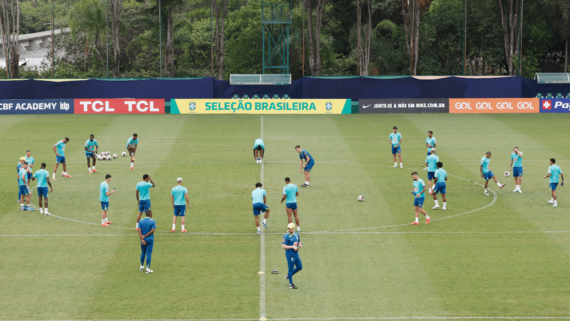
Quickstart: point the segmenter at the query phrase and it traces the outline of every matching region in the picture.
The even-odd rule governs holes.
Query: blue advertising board
[[[544,98],[540,100],[540,113],[570,113],[570,98]]]
[[[34,100],[0,100],[0,115],[5,114],[74,114],[74,99],[55,99],[51,100],[45,99],[36,99]]]

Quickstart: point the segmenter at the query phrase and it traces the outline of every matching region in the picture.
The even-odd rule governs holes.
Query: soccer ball
[[[100,160],[102,160],[102,157],[100,153],[98,156],[97,154],[97,159]]]
[[[106,156],[110,156],[110,152],[108,150],[106,153]]]
[[[361,195],[359,196],[358,197],[358,201],[363,202],[364,201],[364,197]]]
[[[507,170],[504,174],[505,177],[509,177],[510,175],[510,174]]]
[[[121,156],[124,157],[127,155],[126,152],[122,152]]]
[[[113,158],[117,159],[118,157],[118,155],[117,154],[113,154]]]
[[[111,155],[110,157],[107,153],[106,159],[109,160],[111,160]]]

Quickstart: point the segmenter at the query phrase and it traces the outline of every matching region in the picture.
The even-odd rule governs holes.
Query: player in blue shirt
[[[131,155],[131,169],[135,169],[134,167],[135,157],[136,151],[138,147],[138,136],[135,132],[132,137],[128,139],[126,147],[128,153],[130,157]]]
[[[550,178],[549,182],[550,184],[551,195],[551,199],[548,203],[553,205],[553,207],[557,207],[557,195],[556,191],[559,181],[559,175],[562,179],[561,182],[561,186],[564,186],[564,177],[561,168],[555,164],[556,160],[552,157],[550,160],[550,166],[548,169],[548,174],[543,178]]]
[[[484,195],[485,195],[489,196],[488,191],[488,183],[489,179],[493,179],[496,184],[502,189],[506,184],[501,184],[496,178],[489,166],[490,160],[492,154],[489,150],[481,160],[480,168],[481,176],[481,177],[485,179],[484,189]]]
[[[521,185],[523,173],[522,160],[523,153],[517,148],[519,147],[514,147],[514,151],[511,155],[511,159],[510,168],[512,170],[514,179],[515,179],[515,190],[512,191],[522,193],[521,189]]]
[[[97,156],[98,152],[98,144],[96,140],[95,141],[94,136],[95,135],[91,134],[89,139],[86,142],[84,147],[87,160],[88,169],[90,174],[92,173],[96,173],[99,172],[95,169]],[[91,158],[93,161],[93,166],[91,169],[90,162]]]
[[[300,163],[300,170],[303,175],[304,172],[305,179],[305,183],[300,187],[309,187],[310,176],[310,172],[314,165],[314,160],[310,154],[305,150],[302,150],[300,146],[298,144],[295,148],[295,150],[299,153]],[[303,165],[303,160],[305,160],[305,165]]]
[[[47,186],[49,185],[50,189],[50,192],[54,192],[49,178],[49,172],[45,169],[47,164],[43,163],[41,165],[41,169],[34,173],[32,180],[37,180],[37,188],[39,199],[39,208],[41,214],[50,215],[52,214],[48,212],[48,190]],[[45,213],[42,207],[42,198],[45,198]]]
[[[154,242],[154,232],[156,228],[156,222],[152,218],[152,212],[148,211],[145,218],[140,221],[140,228],[138,231],[141,242],[140,271],[144,271],[147,273],[152,273],[154,270],[150,270],[151,260]],[[146,272],[144,266],[146,256]]]
[[[188,192],[187,188],[182,186],[183,178],[177,178],[177,186],[173,187],[171,193],[171,198],[172,204],[174,211],[173,224],[171,232],[175,232],[175,228],[177,217],[180,216],[181,218],[181,233],[186,233],[187,231],[185,228],[185,221],[186,205],[190,210],[190,205],[188,197]]]
[[[439,158],[436,154],[436,149],[432,148],[430,153],[425,160],[426,168],[428,168],[428,182],[429,194],[433,193],[432,192],[432,181],[434,178],[435,172],[437,168],[435,163],[439,162]]]
[[[292,214],[294,215],[297,227],[297,231],[299,232],[301,231],[299,219],[297,213],[297,203],[296,196],[299,196],[297,185],[291,184],[289,176],[284,179],[286,184],[283,190],[283,195],[281,203],[286,200],[286,211],[288,218],[288,222],[292,224]]]
[[[20,169],[22,169],[24,163],[26,162],[25,157],[20,157],[20,159],[17,165],[17,173],[18,193],[18,197],[17,202],[20,202],[21,198],[21,191],[19,187],[20,186],[19,181],[20,183],[19,173],[20,175]]]
[[[112,189],[114,190],[109,191],[109,183],[111,182],[111,178],[112,178],[110,174],[106,174],[105,181],[100,184],[100,200],[102,208],[102,222],[101,226],[106,227],[113,223],[109,221],[108,222],[107,213],[107,212],[109,208],[109,196],[113,194],[115,192],[115,188]]]
[[[65,177],[72,177],[70,176],[69,176],[66,170],[65,149],[66,145],[69,141],[69,137],[65,137],[64,139],[59,141],[53,146],[53,150],[56,155],[56,164],[53,173],[52,181],[56,179],[56,172],[59,165],[61,163],[63,167],[63,171],[62,175]]]
[[[18,176],[19,182],[19,186],[21,198],[20,199],[21,206],[21,210],[34,211],[36,210],[31,207],[30,200],[29,190],[28,169],[28,165],[25,161],[22,165],[22,168],[20,168]],[[24,200],[28,201],[27,202],[27,207],[24,206]]]
[[[35,160],[34,159],[31,155],[31,151],[27,149],[26,153],[25,160],[28,165],[28,181],[32,180],[33,174],[33,168],[35,164]],[[32,191],[30,189],[29,194],[32,195]]]
[[[414,195],[415,220],[411,225],[419,225],[419,213],[422,213],[426,218],[426,225],[430,223],[430,218],[427,214],[423,208],[425,197],[425,193],[426,187],[424,181],[420,179],[417,172],[413,172],[412,175],[414,189],[410,192]]]
[[[265,149],[263,140],[261,139],[256,139],[254,143],[253,149],[254,157],[255,158],[257,163],[262,163],[262,161],[264,157],[264,153]]]
[[[151,205],[149,192],[149,188],[155,187],[155,185],[151,178],[149,174],[143,174],[143,181],[137,183],[136,188],[136,197],[139,209],[139,213],[137,217],[136,230],[140,229],[139,228],[139,222],[141,218],[143,212],[151,212]]]
[[[436,147],[436,139],[437,138],[433,137],[433,133],[432,131],[428,131],[428,136],[426,139],[426,145],[428,148],[427,155],[428,157],[431,153],[431,149]],[[424,170],[428,170],[428,166],[426,164],[426,166],[424,169]]]
[[[446,183],[448,177],[446,171],[442,168],[444,163],[440,162],[436,162],[437,169],[435,172],[434,177],[435,183],[433,191],[433,197],[435,205],[432,209],[436,209],[439,208],[438,200],[436,194],[441,193],[443,201],[443,206],[442,210],[446,210]]]
[[[259,216],[262,212],[266,213],[264,215],[263,226],[267,229],[267,221],[270,211],[270,210],[266,204],[266,191],[262,187],[262,183],[259,182],[255,184],[256,189],[252,191],[253,215],[254,213],[256,228],[257,226],[257,234],[261,234],[259,220]]]
[[[289,288],[293,289],[297,289],[293,282],[293,275],[302,270],[302,263],[299,256],[298,252],[302,245],[299,235],[295,230],[295,225],[289,222],[287,234],[283,237],[282,244],[282,248],[285,249],[285,252],[288,265],[288,273],[285,278],[289,281]]]
[[[398,154],[400,163],[400,167],[403,168],[401,153],[401,148],[402,136],[397,130],[397,126],[393,126],[393,131],[394,132],[389,135],[389,144],[390,142],[394,161],[394,166],[392,167],[398,167],[396,158],[396,154]]]

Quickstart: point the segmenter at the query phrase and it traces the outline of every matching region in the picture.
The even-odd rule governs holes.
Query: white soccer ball
[[[358,201],[363,202],[364,201],[364,197],[361,195],[359,196],[358,197]]]
[[[117,159],[118,157],[118,155],[117,154],[113,154],[113,158]]]
[[[62,173],[62,177],[65,177],[65,175],[63,171]]]
[[[110,152],[108,151],[106,151],[106,155],[109,156],[110,156]]]
[[[107,155],[106,158],[107,160],[111,160],[111,156]]]
[[[510,175],[510,174],[507,170],[504,174],[505,177],[509,177]]]
[[[101,160],[102,158],[101,154],[99,154],[96,156],[98,160]]]
[[[124,157],[126,157],[127,153],[126,152],[122,152],[121,156]]]

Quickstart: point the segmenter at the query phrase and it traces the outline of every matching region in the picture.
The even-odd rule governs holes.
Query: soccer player
[[[33,168],[35,164],[34,158],[31,156],[31,152],[32,151],[28,150],[26,152],[25,160],[28,165],[28,181],[32,180],[33,174]],[[29,194],[32,195],[32,191],[30,189]]]
[[[295,223],[289,223],[287,233],[283,238],[282,243],[282,248],[285,249],[285,252],[288,265],[288,273],[285,278],[289,281],[289,288],[293,289],[297,289],[293,282],[293,275],[302,270],[302,263],[300,259],[298,251],[302,246],[302,244],[299,235],[295,230]]]
[[[130,169],[134,169],[135,156],[138,145],[138,136],[135,132],[132,137],[128,139],[126,147],[128,153],[130,157],[131,155],[131,165]]]
[[[22,165],[22,168],[20,168],[19,175],[19,183],[20,195],[21,210],[24,211],[24,210],[29,211],[34,211],[36,210],[31,207],[30,200],[29,190],[28,169],[28,165],[25,161]],[[24,206],[24,200],[28,201],[27,202],[27,207]]]
[[[436,154],[436,149],[432,147],[430,153],[425,160],[426,168],[428,168],[428,182],[429,192],[431,195],[432,191],[432,180],[434,179],[434,175],[437,168],[436,163],[439,162],[439,158]]]
[[[257,163],[261,163],[263,159],[264,155],[264,149],[265,151],[264,143],[262,139],[256,139],[253,148],[254,158],[255,158]]]
[[[109,191],[109,184],[111,181],[112,176],[109,174],[107,174],[104,181],[100,184],[100,200],[102,208],[102,222],[101,226],[104,227],[108,227],[113,222],[108,221],[107,214],[107,212],[109,208],[109,196],[113,194],[115,192],[115,188],[114,187],[112,191]]]
[[[515,190],[512,191],[522,193],[521,189],[521,185],[523,173],[522,160],[523,152],[519,151],[518,147],[514,147],[514,151],[511,155],[511,158],[510,169],[512,169],[514,180],[515,178]]]
[[[41,214],[50,215],[52,214],[48,212],[48,190],[47,186],[49,185],[50,189],[50,192],[54,192],[49,178],[49,172],[45,169],[47,164],[43,163],[41,165],[41,169],[34,173],[32,180],[37,180],[37,188],[39,199],[39,210]],[[45,213],[42,207],[42,198],[45,198]]]
[[[262,212],[266,213],[264,215],[263,226],[267,229],[267,221],[270,211],[270,210],[266,204],[266,191],[262,187],[262,183],[259,182],[255,184],[256,189],[252,191],[253,213],[254,213],[256,228],[257,226],[257,234],[261,234],[259,220],[259,216]]]
[[[69,141],[69,137],[65,137],[64,139],[59,141],[53,146],[53,150],[56,155],[56,164],[53,172],[53,176],[52,179],[55,180],[56,178],[56,172],[59,165],[61,163],[63,167],[63,176],[68,178],[70,177],[66,171],[65,149],[66,145]]]
[[[394,160],[394,166],[392,167],[398,167],[396,158],[396,154],[398,154],[400,163],[400,167],[403,168],[401,153],[401,149],[402,135],[397,131],[397,127],[395,126],[393,127],[393,131],[394,132],[389,135],[389,141],[392,146],[392,152]]]
[[[543,178],[549,178],[551,194],[551,199],[548,203],[553,205],[553,207],[557,207],[557,195],[556,191],[559,181],[559,175],[562,177],[561,186],[564,186],[564,177],[561,168],[555,164],[556,160],[552,157],[550,160],[550,166],[548,169],[548,174]]]
[[[441,193],[443,201],[443,206],[442,210],[446,210],[446,189],[447,175],[446,171],[442,168],[444,164],[441,162],[436,162],[437,169],[434,176],[435,183],[433,191],[433,198],[436,205],[431,209],[435,209],[439,208],[438,200],[436,194]]]
[[[151,178],[149,174],[143,174],[143,181],[137,183],[136,188],[136,197],[139,208],[139,213],[137,217],[136,230],[140,229],[139,228],[139,221],[141,220],[141,216],[144,211],[146,213],[151,212],[151,205],[149,193],[149,188],[155,187],[155,185]]]
[[[98,172],[95,168],[98,151],[98,144],[96,140],[95,141],[94,136],[95,135],[91,134],[89,139],[86,141],[85,146],[85,155],[86,155],[89,174]],[[90,162],[91,158],[93,161],[93,166],[91,169]]]
[[[154,240],[154,232],[156,228],[156,222],[152,218],[152,212],[148,211],[145,218],[140,221],[140,229],[138,230],[141,241],[140,272],[144,271],[147,273],[152,273],[154,270],[150,270],[151,260],[153,248]],[[146,272],[144,266],[145,258],[146,256]]]
[[[187,188],[182,186],[183,178],[177,178],[177,186],[173,187],[171,193],[171,198],[172,204],[174,211],[173,223],[171,232],[175,232],[175,228],[177,217],[180,216],[181,218],[181,233],[186,233],[187,231],[185,228],[185,218],[186,206],[190,209],[190,205],[188,197],[188,192]]]
[[[283,189],[283,196],[281,202],[282,204],[285,199],[286,201],[286,211],[288,218],[288,222],[292,224],[292,214],[294,214],[297,227],[297,231],[299,232],[301,231],[300,224],[297,212],[297,203],[296,196],[299,196],[297,185],[291,184],[289,177],[285,177],[285,182],[286,184]]]
[[[17,177],[18,186],[19,186],[20,178],[19,179],[20,174],[20,170],[25,162],[25,157],[20,157],[20,159],[17,165],[17,172],[18,176]],[[17,202],[20,202],[21,198],[21,195],[20,188],[18,188],[18,197]]]
[[[489,196],[488,191],[488,181],[492,178],[497,185],[502,189],[506,184],[503,184],[499,183],[493,173],[489,167],[490,159],[492,155],[492,154],[489,150],[481,160],[480,168],[481,176],[481,177],[485,179],[484,191],[484,195],[485,195]]]
[[[305,183],[300,187],[309,187],[310,176],[310,172],[312,168],[314,165],[314,160],[310,154],[305,150],[302,150],[300,146],[298,144],[295,148],[298,153],[299,153],[300,161],[300,166],[301,166],[300,170],[303,175],[304,172],[305,179]],[[305,160],[305,164],[303,167],[303,160]]]
[[[417,172],[413,172],[412,175],[414,190],[410,191],[414,196],[415,220],[415,222],[412,222],[411,225],[419,225],[419,213],[421,212],[426,218],[426,225],[430,223],[430,218],[427,214],[423,208],[425,197],[425,185],[424,180],[420,179]]]
[[[428,131],[428,136],[426,139],[426,145],[428,148],[427,155],[428,157],[431,153],[431,149],[434,148],[435,150],[436,143],[436,139],[437,138],[433,137],[433,133],[432,131]],[[428,166],[426,164],[426,166],[424,169],[424,170],[428,170]]]

